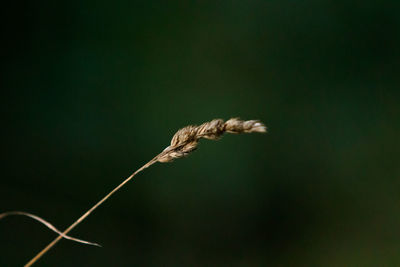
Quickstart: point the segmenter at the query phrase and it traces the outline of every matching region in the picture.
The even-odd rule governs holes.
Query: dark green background
[[[269,134],[227,135],[218,142],[203,140],[195,153],[171,164],[157,164],[144,172],[114,196],[73,231],[71,235],[103,244],[101,249],[63,240],[39,261],[38,266],[400,266],[400,260],[400,118],[399,92],[400,4],[396,1],[316,1],[185,1],[174,3],[146,1],[86,1],[13,3],[2,7],[2,35],[1,163],[0,211],[23,210],[42,216],[61,229],[65,228],[133,171],[166,147],[176,130],[189,124],[197,124],[216,118],[261,119],[269,128]],[[0,221],[0,266],[21,266],[56,236],[42,225],[23,217],[10,217]]]

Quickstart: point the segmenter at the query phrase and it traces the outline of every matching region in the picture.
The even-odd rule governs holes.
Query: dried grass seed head
[[[215,119],[209,122],[204,123],[199,126],[190,125],[178,130],[171,140],[171,144],[157,157],[157,161],[162,162],[170,162],[178,158],[184,157],[197,148],[198,140],[201,138],[216,140],[220,138],[225,132],[238,134],[241,133],[248,133],[257,132],[262,133],[266,132],[266,126],[258,120],[243,121],[238,118],[233,118],[225,122],[221,119]]]

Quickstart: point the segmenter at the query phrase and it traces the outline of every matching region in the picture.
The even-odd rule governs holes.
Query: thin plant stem
[[[48,251],[58,242],[73,229],[87,217],[97,208],[127,183],[137,174],[145,169],[149,167],[153,164],[157,162],[158,157],[163,154],[165,153],[163,152],[162,152],[133,173],[120,184],[116,187],[109,193],[99,201],[91,208],[72,224],[60,235],[56,238],[37,254],[27,263],[23,266],[26,267],[30,267],[36,262]]]

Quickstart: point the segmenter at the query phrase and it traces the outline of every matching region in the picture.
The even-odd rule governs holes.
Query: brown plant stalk
[[[31,266],[59,241],[87,217],[98,207],[128,182],[137,174],[157,162],[171,162],[176,159],[186,156],[196,149],[198,144],[199,139],[204,138],[214,140],[219,139],[225,132],[237,134],[242,133],[250,133],[255,132],[262,133],[266,132],[266,126],[258,120],[254,120],[244,121],[237,118],[233,118],[225,122],[223,119],[215,119],[209,122],[204,123],[198,126],[188,126],[178,130],[172,139],[170,145],[159,154],[136,171],[127,178],[86,212],[43,249],[26,264],[25,267]]]

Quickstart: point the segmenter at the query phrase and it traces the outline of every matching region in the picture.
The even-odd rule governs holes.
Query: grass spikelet
[[[177,132],[173,137],[169,146],[157,157],[157,161],[162,162],[170,162],[178,158],[184,157],[197,148],[198,142],[200,138],[204,138],[212,140],[218,140],[225,132],[237,134],[244,133],[250,133],[255,132],[262,133],[266,132],[266,126],[259,121],[255,120],[243,121],[237,118],[233,118],[225,122],[221,119],[215,119],[209,122],[204,123],[199,126],[187,126],[177,131]]]

